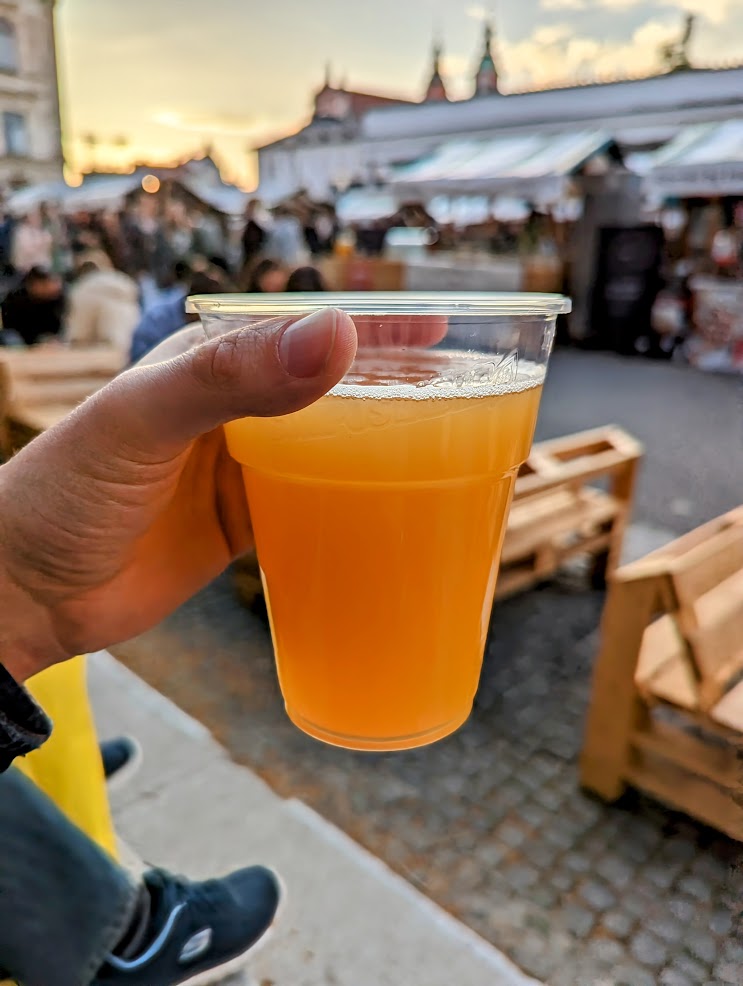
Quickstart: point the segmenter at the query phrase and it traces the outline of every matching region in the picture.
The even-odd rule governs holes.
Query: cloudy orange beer
[[[515,347],[508,354],[446,347],[448,339],[432,350],[399,347],[361,350],[349,375],[332,392],[307,409],[279,418],[240,419],[225,426],[229,451],[242,467],[267,599],[280,683],[289,717],[301,729],[324,742],[359,750],[399,750],[425,745],[454,732],[469,716],[479,679],[506,520],[516,474],[529,452],[537,416],[551,331],[548,317],[538,324],[547,341],[533,348],[536,359],[519,359]]]

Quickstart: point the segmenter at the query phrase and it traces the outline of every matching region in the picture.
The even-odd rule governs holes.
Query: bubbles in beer
[[[428,401],[437,399],[490,397],[520,392],[543,384],[545,376],[545,367],[530,361],[520,361],[515,350],[503,355],[452,350],[408,351],[360,350],[350,372],[329,394],[334,397],[385,400],[399,399]]]

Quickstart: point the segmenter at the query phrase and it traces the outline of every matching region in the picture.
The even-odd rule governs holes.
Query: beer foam
[[[483,398],[501,396],[525,391],[543,385],[547,368],[532,361],[520,361],[513,355],[488,359],[485,354],[451,351],[431,351],[416,356],[415,364],[410,366],[408,376],[416,378],[414,382],[400,382],[400,360],[357,360],[349,374],[328,393],[332,397],[373,400],[423,400]]]

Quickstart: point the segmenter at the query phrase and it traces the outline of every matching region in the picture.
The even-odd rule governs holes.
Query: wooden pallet
[[[591,556],[593,577],[595,585],[602,585],[608,573],[615,569],[620,559],[624,533],[631,509],[637,471],[643,452],[641,445],[623,430],[610,426],[539,443],[519,472],[502,553],[497,596],[502,597],[551,578],[567,560],[577,555]],[[593,486],[601,480],[607,489]]]
[[[0,366],[9,384],[9,395],[6,410],[7,428],[11,436],[10,441],[16,447],[57,422],[116,375],[124,366],[124,357],[118,351],[103,347],[67,348],[56,344],[19,350],[11,349],[0,350]]]
[[[642,455],[641,445],[620,429],[612,426],[537,444],[518,476],[503,549],[496,595],[501,598],[551,578],[567,560],[578,554],[592,557],[594,582],[602,584],[607,572],[613,571],[620,559],[624,530],[630,512],[637,468]],[[235,564],[235,575],[238,593],[247,606],[252,606],[262,592],[257,560],[252,552]],[[609,490],[601,490],[588,484],[604,479]]]
[[[603,618],[601,647],[597,662],[581,764],[581,784],[608,800],[617,799],[630,784],[743,842],[743,508],[739,508],[619,571],[612,577]]]

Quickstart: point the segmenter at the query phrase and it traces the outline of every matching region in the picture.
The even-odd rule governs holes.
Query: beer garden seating
[[[743,508],[738,508],[682,537],[641,560],[621,568],[610,577],[581,764],[582,785],[609,801],[616,799],[631,785],[741,841],[743,834]]]

